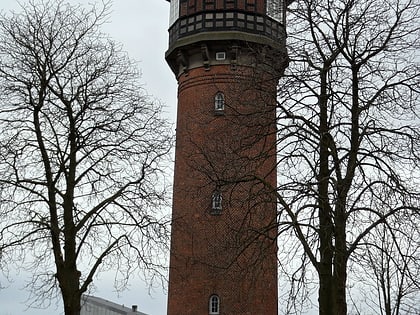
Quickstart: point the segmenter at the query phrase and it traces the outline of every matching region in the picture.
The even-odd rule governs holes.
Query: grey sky
[[[167,106],[166,111],[171,120],[175,121],[176,103],[176,82],[175,78],[164,61],[164,54],[167,47],[167,34],[169,10],[169,3],[164,0],[113,0],[111,21],[102,29],[111,35],[114,39],[123,44],[124,48],[130,56],[139,62],[139,67],[142,72],[142,80],[148,93],[159,99]],[[101,280],[95,282],[96,291],[92,293],[103,298],[128,306],[135,304],[139,305],[139,310],[152,315],[166,315],[166,297],[161,287],[154,288],[150,295],[147,286],[139,279],[132,279],[128,290],[119,295],[113,291],[112,282],[112,275],[101,275]],[[24,303],[29,294],[21,289],[25,284],[25,275],[17,275],[12,273],[11,277],[15,280],[9,287],[0,290],[0,315],[21,315],[62,314],[62,309],[54,307],[45,310],[27,309]],[[0,11],[18,10],[18,0],[0,0]],[[68,0],[72,3],[83,3],[87,0]],[[0,283],[4,284],[4,277],[0,274]],[[24,4],[25,0],[19,1]],[[89,0],[90,3],[96,0]]]

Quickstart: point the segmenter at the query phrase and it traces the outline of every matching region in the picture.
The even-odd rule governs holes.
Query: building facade
[[[285,3],[281,0],[170,0],[169,47],[165,57],[178,81],[178,100],[170,266],[168,301],[168,315],[241,315],[277,315],[277,246],[276,201],[272,190],[276,187],[276,92],[278,80],[287,65],[287,53],[285,47],[284,11]]]

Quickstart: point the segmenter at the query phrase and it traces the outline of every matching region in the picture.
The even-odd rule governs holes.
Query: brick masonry
[[[220,314],[277,315],[277,282],[276,205],[269,189],[253,177],[257,177],[276,187],[275,124],[275,96],[276,80],[250,66],[240,66],[234,70],[230,65],[220,64],[206,69],[200,66],[179,76],[177,135],[173,203],[173,216],[168,304],[168,315],[209,315],[209,297],[216,293],[220,298]],[[217,189],[223,193],[223,208],[220,213],[212,214],[211,201],[212,193]],[[225,109],[222,115],[214,110],[214,96],[218,91],[225,94]]]

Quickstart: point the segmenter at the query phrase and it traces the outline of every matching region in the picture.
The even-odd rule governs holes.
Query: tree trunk
[[[336,315],[335,309],[332,305],[334,289],[333,288],[332,268],[333,258],[333,246],[332,241],[333,237],[332,216],[328,193],[329,171],[328,160],[329,154],[328,149],[329,145],[328,122],[327,93],[327,69],[321,72],[321,88],[318,101],[320,108],[320,124],[319,128],[320,134],[320,165],[318,179],[319,195],[318,199],[319,205],[319,228],[320,248],[319,279],[320,283],[319,292],[319,315]]]
[[[335,237],[334,260],[333,264],[334,266],[334,271],[333,280],[335,284],[334,287],[335,288],[334,293],[335,297],[334,299],[334,303],[336,307],[336,315],[347,315],[346,291],[347,269],[347,259],[346,236],[346,224],[345,209],[343,205],[346,203],[339,200],[336,206],[335,221]]]
[[[64,315],[80,315],[81,303],[81,293],[79,288],[79,284],[80,272],[75,268],[71,268],[71,270],[63,270],[62,275],[63,276],[58,278],[61,279],[60,284],[61,289],[62,293],[64,308]]]

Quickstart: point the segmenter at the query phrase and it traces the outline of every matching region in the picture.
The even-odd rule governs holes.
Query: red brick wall
[[[177,134],[173,205],[173,218],[168,305],[168,315],[208,315],[208,302],[211,294],[218,294],[221,300],[221,314],[277,315],[277,263],[275,234],[276,208],[273,197],[264,186],[255,182],[242,182],[237,180],[257,175],[275,187],[276,182],[275,131],[275,82],[251,68],[240,67],[232,71],[229,65],[217,65],[207,71],[202,68],[193,69],[179,78]],[[211,196],[216,187],[216,179],[223,179],[220,189],[223,195],[223,209],[220,215],[211,215]],[[219,90],[225,94],[225,115],[214,115],[214,96]],[[226,180],[233,181],[229,185]]]

